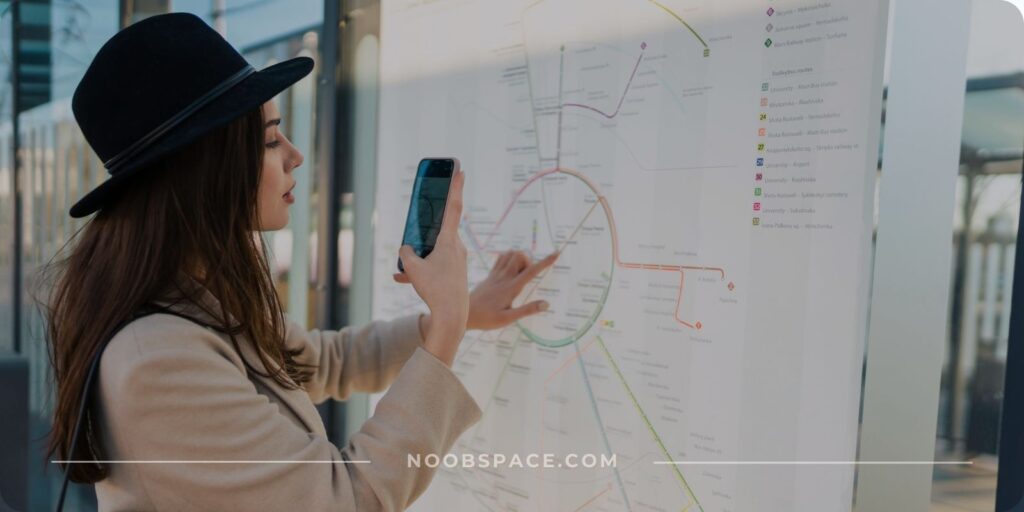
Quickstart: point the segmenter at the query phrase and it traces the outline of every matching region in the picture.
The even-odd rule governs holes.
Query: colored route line
[[[724,280],[724,270],[707,267],[693,267],[621,262],[618,251],[618,240],[613,218],[607,199],[601,194],[595,184],[579,172],[562,168],[560,159],[561,147],[561,112],[563,108],[559,108],[559,139],[557,145],[556,168],[539,172],[529,179],[516,193],[488,235],[486,241],[482,244],[470,225],[466,222],[464,230],[472,241],[474,251],[485,269],[489,267],[484,256],[487,248],[519,197],[532,183],[548,175],[558,172],[573,176],[584,182],[594,193],[605,212],[611,230],[613,255],[615,265],[625,268],[652,270],[678,271],[682,274],[686,270],[711,270],[720,272]],[[528,93],[538,162],[543,162],[544,158],[540,153],[540,134],[537,122],[537,108],[534,97],[533,84],[528,46],[526,39],[525,18],[526,11],[546,0],[537,0],[524,8],[521,24],[524,52],[526,63]],[[589,381],[577,338],[572,341],[576,354],[575,359],[579,364],[586,390],[607,450],[611,454],[611,450]],[[560,63],[559,92],[558,103],[560,107],[567,106],[591,110],[608,118],[614,118],[618,113],[630,88],[643,56],[641,52],[615,111],[609,115],[595,108],[581,104],[561,104],[562,86],[562,69],[564,65],[564,55]],[[488,412],[495,396],[502,383],[520,342],[516,338],[512,343],[505,361],[500,371],[493,389],[483,409],[484,416]],[[675,12],[654,0],[648,0],[671,15],[685,26],[707,50],[707,44],[693,28]],[[684,325],[698,329],[702,328],[700,322],[691,324],[681,320],[678,315],[682,292],[682,278],[674,316],[674,318]],[[614,469],[615,476],[627,509],[631,509],[626,492],[617,468]],[[567,245],[596,207],[596,203],[594,204],[563,246]],[[609,491],[613,486],[609,483],[606,489],[583,504],[577,510],[584,508]],[[683,483],[695,503],[699,504],[683,478]],[[475,427],[471,440],[476,437],[482,422]],[[486,508],[491,509],[474,494],[470,493]],[[650,429],[654,432],[641,409],[642,416]],[[658,443],[664,453],[666,450],[658,437]],[[469,486],[462,475],[458,475],[465,485]],[[681,479],[683,474],[676,469],[676,473]],[[627,390],[632,398],[632,393],[627,386]],[[639,411],[639,406],[634,399],[634,403]],[[546,271],[538,281],[546,276]],[[583,349],[585,350],[590,347],[593,342]],[[645,42],[641,47],[645,49]],[[564,54],[564,45],[561,50]],[[500,341],[501,335],[496,338]],[[607,351],[602,342],[602,347]],[[531,292],[536,288],[536,284]]]
[[[563,103],[561,107],[571,107],[589,110],[599,114],[608,119],[612,119],[617,116],[625,100],[637,72],[638,68],[644,57],[644,52],[642,51],[637,60],[621,96],[615,109],[611,114],[606,113],[601,110],[589,105],[578,103]],[[646,49],[646,43],[642,43],[642,48]],[[558,115],[561,116],[561,110]]]
[[[653,439],[657,444],[666,460],[672,460],[672,457],[641,406],[614,359],[608,350],[601,336],[597,334],[596,338],[598,345],[601,349],[626,392],[630,400],[642,419]],[[673,472],[682,485],[685,490],[687,497],[697,506],[699,510],[704,511],[699,501],[679,469],[678,465],[672,465]]]
[[[583,217],[569,237],[568,237],[555,252],[562,252],[565,248],[575,237],[596,207],[598,203],[595,202]],[[548,267],[538,278],[523,299],[524,302],[528,300],[543,281],[543,280],[553,267]]]
[[[579,364],[587,394],[605,446],[605,450],[609,455],[613,454],[597,404],[587,375],[577,337],[572,337],[569,342],[573,344],[576,354],[575,359]],[[499,373],[494,386],[482,410],[484,416],[488,413],[496,395],[502,384],[520,342],[516,338]],[[558,251],[563,250],[576,236],[598,204],[596,201],[582,218],[570,235],[562,244]],[[632,510],[618,467],[612,469],[625,505],[628,511]],[[525,295],[524,301],[529,299],[550,270],[550,267],[539,277],[534,285]],[[585,330],[591,326],[602,308],[607,295],[607,289],[599,307]],[[526,329],[520,327],[521,333],[534,342],[541,344],[536,336],[532,336]],[[484,247],[475,239],[471,243],[478,254],[482,252]],[[541,443],[543,447],[543,403],[540,417],[542,426],[541,437]],[[472,438],[476,438],[482,422],[477,424],[473,432]],[[592,341],[584,350],[594,343]],[[547,380],[543,386],[546,388]],[[467,232],[473,236],[471,231]],[[569,364],[565,363],[563,368]]]
[[[582,359],[582,354],[595,344],[596,339],[591,341],[581,349],[577,340],[573,340],[574,354],[568,359],[543,382],[543,393],[546,398],[548,385],[553,378],[574,362],[578,362],[582,374],[584,386],[591,404],[591,408],[597,422],[606,450],[609,454],[613,453],[608,439],[586,371],[585,364]],[[618,467],[613,467],[614,476],[627,510],[632,510]],[[543,399],[540,404],[539,418],[540,424],[540,434],[539,439],[540,451],[544,453],[545,405]],[[586,507],[611,489],[612,485],[609,483],[604,491],[595,496],[576,509],[578,511]]]
[[[614,266],[627,269],[672,272],[680,273],[680,282],[673,317],[676,322],[689,328],[701,330],[704,325],[699,321],[691,322],[683,319],[678,315],[681,306],[686,272],[705,272],[718,273],[721,279],[725,280],[725,271],[721,267],[678,265],[673,265],[654,263],[628,262],[622,261],[619,249],[619,242],[617,229],[612,210],[607,199],[590,179],[581,173],[572,169],[555,167],[538,172],[532,176],[522,185],[516,191],[501,215],[487,235],[486,239],[481,242],[473,232],[469,231],[473,239],[472,243],[481,251],[486,250],[522,194],[535,182],[556,173],[572,176],[583,182],[596,196],[606,216],[611,234]],[[730,291],[734,288],[732,283],[728,283]],[[540,275],[539,280],[544,278],[548,273]]]
[[[605,304],[610,291],[614,264],[608,272],[600,274],[607,284],[592,315],[572,334],[563,338],[554,340],[542,337],[528,329],[519,320],[515,324],[517,328],[532,341],[541,345],[553,348],[565,346],[580,338],[592,327]],[[554,239],[552,230],[548,230],[552,237],[552,244],[557,246],[554,252],[561,252],[573,241],[599,203],[595,201],[567,238],[559,244]],[[470,236],[469,245],[483,264],[483,268],[489,268],[484,259],[484,252],[496,253],[499,251],[488,251],[470,228],[464,231]],[[527,291],[521,300],[525,301],[529,299],[551,271],[553,267],[549,267],[534,280],[531,288]],[[541,193],[546,196],[542,202],[545,206],[545,217],[547,217],[546,194],[543,181],[540,181]],[[461,224],[468,226],[469,221]],[[464,220],[468,220],[468,216],[463,216]],[[550,219],[546,221],[550,227]]]
[[[520,25],[522,37],[523,51],[527,77],[527,89],[533,127],[534,141],[537,158],[539,166],[543,165],[544,158],[541,154],[539,126],[537,120],[537,108],[534,94],[530,60],[529,45],[527,40],[526,21],[526,11],[546,0],[538,0],[524,8],[520,18]]]
[[[706,48],[708,48],[707,44],[701,36],[680,16],[668,7],[656,0],[647,0],[651,3],[663,10],[685,26],[700,43]]]
[[[592,411],[598,424],[598,430],[600,431],[606,452],[610,455],[614,453],[609,442],[604,424],[599,411],[596,399],[594,396],[585,365],[581,356],[578,340],[574,340],[573,343],[577,356],[576,360],[580,369],[586,391],[591,405]],[[612,469],[627,511],[632,511],[629,499],[618,468],[613,465]]]
[[[579,512],[594,502],[609,491],[611,488],[611,484],[608,484],[604,489],[594,496],[575,509],[574,512]]]
[[[529,47],[526,30],[526,16],[527,12],[547,0],[535,0],[524,7],[520,16],[520,25],[527,79],[528,97],[530,105],[536,153],[539,162],[543,162],[544,159],[540,152],[540,137],[537,119],[537,107],[534,94],[530,60]],[[708,56],[709,47],[707,43],[690,24],[672,9],[656,0],[647,0],[651,3],[674,18],[690,32],[704,48],[704,56]],[[560,69],[558,106],[566,106],[561,104],[562,84],[561,69]],[[592,110],[606,116],[602,111],[580,104],[570,104],[574,106]],[[556,165],[560,166],[560,153],[555,155]],[[633,72],[634,76],[642,58],[642,53]],[[646,48],[646,43],[642,43],[642,48]],[[564,53],[564,44],[560,51]],[[563,58],[560,66],[565,63]],[[559,132],[561,131],[559,119]],[[558,115],[561,116],[561,109]]]
[[[453,362],[453,366],[460,361],[463,356],[471,351],[476,345],[482,341],[493,341],[496,343],[502,341],[502,337],[512,326],[506,326],[497,331],[497,335],[492,339],[484,340],[483,332],[474,338],[474,340],[463,349],[458,352]]]
[[[561,364],[559,368],[558,368],[547,377],[544,382],[545,388],[555,376],[560,373],[585,352],[595,343],[596,339],[586,344],[583,348]]]
[[[647,0],[652,4],[656,6],[671,16],[684,26],[700,43],[704,48],[708,48],[708,44],[690,24],[676,12],[669,7],[655,0]],[[523,13],[538,5],[547,0],[536,0],[528,5],[523,9]]]
[[[561,107],[558,112],[556,155],[556,167],[561,167],[562,128],[563,109]],[[562,102],[563,93],[564,65],[565,46],[563,43],[560,48],[558,99],[558,105],[566,106]],[[619,107],[623,103],[620,99]],[[627,92],[629,86],[627,83]],[[624,93],[623,99],[626,97]]]
[[[512,342],[512,346],[509,350],[508,355],[498,375],[497,379],[490,395],[482,408],[482,416],[486,416],[494,400],[494,398],[500,388],[504,378],[510,365],[520,341],[518,336]],[[480,420],[476,425],[470,438],[470,440],[477,438],[479,430],[482,426],[484,422]]]
[[[476,245],[477,238],[471,227],[469,222],[463,222],[459,225],[468,236],[472,245],[473,253],[478,259],[483,269],[490,269],[490,265],[483,256],[483,249]],[[464,218],[468,218],[465,215]]]
[[[578,340],[574,340],[573,344],[576,353],[575,359],[579,364],[583,379],[584,387],[586,388],[592,411],[598,424],[598,429],[601,433],[606,452],[610,455],[613,454],[597,404],[582,358],[582,353],[579,346]],[[486,416],[505,377],[520,341],[516,338],[501,369],[491,393],[482,409],[482,415]],[[632,511],[621,476],[617,467],[613,467],[613,472],[624,502],[628,511]],[[479,422],[474,429],[470,439],[476,439],[483,422]],[[543,432],[543,406],[542,404],[541,416],[542,434]]]

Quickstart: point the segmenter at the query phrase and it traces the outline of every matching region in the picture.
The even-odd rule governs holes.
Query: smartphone
[[[435,245],[442,223],[453,176],[460,170],[460,161],[456,158],[424,158],[419,163],[414,183],[402,241],[402,245],[411,245],[418,256],[425,257],[430,254]],[[397,265],[400,272],[405,272],[400,257]]]

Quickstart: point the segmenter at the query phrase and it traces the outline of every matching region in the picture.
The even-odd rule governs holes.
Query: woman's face
[[[263,166],[258,195],[259,228],[262,232],[283,229],[289,221],[289,207],[294,201],[292,190],[296,183],[291,172],[302,164],[303,156],[284,135],[280,129],[281,117],[274,102],[269,101],[262,106],[265,121]]]

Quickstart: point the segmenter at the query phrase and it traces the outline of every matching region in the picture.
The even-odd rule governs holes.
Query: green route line
[[[540,151],[540,135],[537,120],[537,109],[534,97],[531,68],[525,25],[524,15],[520,22],[523,40],[523,52],[526,66],[528,93],[528,100],[530,105],[536,153],[539,165],[543,166],[543,157]],[[671,461],[671,456],[640,406],[620,371],[604,344],[602,338],[598,335],[597,340],[631,399],[666,458]],[[483,408],[483,415],[486,416],[493,402],[494,397],[500,388],[520,341],[519,335],[512,343],[513,343],[506,360],[497,377],[494,387]],[[683,24],[704,47],[708,48],[707,44],[699,34],[683,19],[671,9],[655,0],[648,0]],[[703,512],[702,508],[679,469],[677,465],[672,465],[673,471],[681,482],[692,500],[698,507]],[[587,331],[599,315],[610,289],[606,289],[602,301],[602,307],[598,309],[587,328]],[[560,63],[560,76],[559,97],[562,92],[561,82],[564,63],[564,44],[561,49],[563,59]],[[523,15],[529,10],[545,0],[537,0],[527,6],[523,11]],[[482,264],[487,267],[486,261],[478,248],[474,247],[476,253]],[[589,211],[568,240],[573,238],[591,212]],[[470,441],[475,438],[483,422],[479,422],[474,430]],[[524,334],[532,341],[529,331],[520,326],[520,334]],[[560,163],[560,140],[559,141],[555,161]],[[585,368],[581,366],[586,386],[589,390]],[[620,491],[625,492],[620,480]],[[559,140],[561,134],[561,127],[559,122]],[[542,194],[546,194],[542,182]],[[549,224],[549,236],[553,236]],[[569,342],[578,341],[579,336]],[[469,485],[463,478],[463,483]],[[597,406],[593,402],[591,406]],[[500,333],[498,339],[502,338]],[[486,507],[488,505],[480,503]],[[583,333],[579,333],[581,337]]]
[[[708,48],[707,44],[701,36],[680,16],[669,7],[655,0],[648,0],[648,1],[661,9],[683,24],[702,45],[706,48]],[[546,0],[536,0],[525,7],[523,13],[544,2]]]
[[[545,230],[548,234],[548,238],[552,247],[557,247],[558,245],[554,237],[555,237],[550,219],[545,181],[542,177],[539,182],[540,184],[541,194],[545,225]]]
[[[494,398],[500,388],[504,378],[522,338],[517,335],[514,340],[506,360],[497,378],[495,385],[486,402],[482,410],[482,417],[486,417]],[[470,441],[478,436],[477,434],[484,421],[479,421],[473,431]]]
[[[612,284],[611,276],[615,268],[614,261],[607,275],[602,272],[602,277],[606,277],[607,285],[604,289],[598,306],[593,313],[580,327],[576,332],[560,340],[552,340],[541,337],[528,328],[520,321],[516,321],[516,324],[524,335],[532,341],[540,345],[552,348],[564,346],[576,341],[587,333],[595,322],[605,306]],[[600,202],[600,195],[599,198],[591,207],[578,224],[570,236],[556,250],[561,253],[575,237],[596,207]],[[541,283],[549,274],[552,267],[548,267],[537,279],[536,283],[527,292],[523,300],[528,300]]]
[[[481,335],[476,336],[470,344],[466,345],[464,349],[459,351],[453,362],[453,366],[461,360],[464,355],[474,348],[476,344],[483,340],[482,332]],[[496,343],[500,342],[502,337],[511,327],[510,325],[500,329],[493,340],[486,340],[489,341],[493,341]]]
[[[517,329],[515,338],[512,342],[512,346],[510,350],[507,358],[498,376],[494,387],[482,411],[485,416],[501,384],[521,339],[522,332]],[[453,363],[457,363],[461,358],[465,354],[482,339],[479,335],[469,346],[457,355]],[[486,262],[480,248],[474,244],[470,244],[482,263],[484,267],[489,269],[489,265]],[[512,324],[501,329],[495,339],[496,345],[501,342],[504,334],[516,324]],[[477,423],[470,441],[475,438],[478,431],[483,422],[482,421]]]
[[[599,201],[595,201],[567,239],[558,247],[557,245],[556,252],[562,253],[568,244],[572,242],[576,235],[599,203]],[[549,269],[544,271],[538,278],[534,285],[529,289],[524,297],[524,301],[528,300],[543,280],[550,272],[550,266]],[[543,177],[540,182],[543,183]]]
[[[683,24],[704,47],[708,48],[707,44],[701,36],[681,17],[671,9],[656,0],[647,0],[651,3],[660,8],[667,13]]]
[[[564,65],[564,51],[565,47],[563,43],[561,47],[559,78],[559,93],[558,102],[559,108],[557,134],[556,159],[556,168],[560,168],[561,156],[562,113],[562,69]],[[559,246],[556,242],[552,224],[550,218],[547,197],[547,193],[544,179],[540,179],[540,183],[543,209],[548,236],[553,248]],[[538,146],[538,156],[539,154],[539,144]]]
[[[598,408],[596,399],[593,392],[579,346],[578,340],[573,340],[572,343],[575,349],[576,359],[580,369],[584,386],[591,405],[592,411],[597,422],[598,429],[601,434],[605,448],[607,453],[614,454],[607,436],[603,421]],[[618,468],[613,465],[612,469],[626,508],[627,512],[632,512],[632,508]]]
[[[608,350],[601,336],[597,334],[596,339],[601,349],[618,378],[625,389],[632,403],[637,410],[650,433],[665,457],[669,461],[673,460],[669,452],[633,393],[624,376]],[[677,464],[671,464],[677,479],[681,482],[689,497],[698,508],[703,512],[703,509],[694,493],[682,474]]]
[[[527,10],[544,1],[545,0],[538,0],[525,8],[520,18],[520,25],[522,36],[523,52],[527,76],[528,96],[528,100],[530,104],[531,117],[534,136],[535,151],[537,158],[538,166],[538,170],[543,168],[544,159],[541,152],[539,126],[537,120],[537,109],[535,101],[532,80],[531,68],[525,24],[525,14]],[[542,197],[546,200],[542,202],[544,208],[545,218],[549,238],[554,246],[554,236],[548,213],[546,198],[546,190],[542,180],[541,185]],[[556,155],[556,161],[560,161],[560,155]]]
[[[556,167],[560,168],[561,158],[562,134],[562,116],[564,108],[563,101],[564,62],[565,45],[563,43],[560,47],[559,78],[558,93],[558,118],[557,133],[556,156]]]
[[[486,260],[483,253],[481,251],[472,241],[469,245],[473,247],[473,253],[477,258],[483,269],[490,271],[491,267]],[[470,229],[465,223],[460,223],[461,229],[466,234],[468,239],[473,240],[473,236]]]
[[[529,51],[525,23],[525,15],[526,11],[545,0],[539,0],[525,8],[520,18],[520,26],[522,35],[523,53],[526,68],[528,91],[528,100],[530,104],[531,115],[533,126],[536,155],[538,160],[538,167],[543,169],[543,159],[540,148],[540,138],[539,129],[537,121],[537,110],[532,83],[532,77]]]

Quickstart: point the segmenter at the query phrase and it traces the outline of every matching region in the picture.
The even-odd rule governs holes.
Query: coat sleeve
[[[447,454],[459,436],[482,417],[479,407],[449,368],[423,348],[415,348],[373,414],[340,450],[324,437],[305,431],[279,412],[278,406],[257,391],[229,343],[211,331],[177,318],[156,323],[134,322],[114,337],[102,358],[99,384],[102,425],[109,458],[166,462],[120,465],[113,471],[136,471],[133,478],[156,510],[295,510],[402,511],[424,492],[437,469],[409,467],[408,455]],[[247,461],[234,463],[173,462],[167,461]],[[369,463],[342,463],[363,460]]]
[[[354,392],[379,392],[390,386],[405,363],[422,343],[418,322],[419,314],[414,314],[391,321],[377,321],[360,328],[347,327],[340,330],[307,330],[289,317],[287,323],[286,344],[289,348],[303,350],[295,361],[317,366],[311,380],[303,385],[313,402],[318,404],[329,398],[345,400]]]

